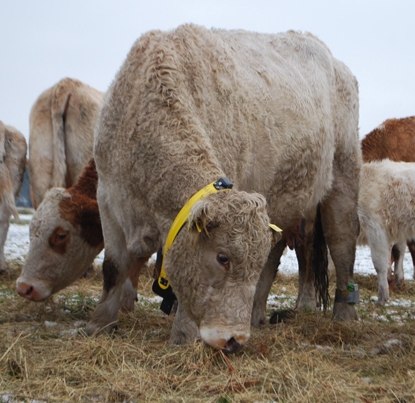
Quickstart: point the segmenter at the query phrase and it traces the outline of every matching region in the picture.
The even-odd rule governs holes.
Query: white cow
[[[266,301],[282,248],[273,243],[269,222],[287,230],[303,219],[308,223],[319,221],[336,265],[338,295],[334,307],[334,317],[345,320],[356,318],[355,309],[344,296],[353,280],[353,268],[358,230],[357,203],[361,154],[358,133],[358,96],[357,81],[345,65],[333,57],[327,47],[313,35],[294,32],[272,35],[240,31],[210,30],[194,25],[185,25],[168,32],[153,31],[142,36],[134,45],[109,90],[98,122],[94,150],[99,179],[97,195],[105,240],[104,287],[99,304],[87,328],[89,334],[102,329],[108,330],[116,323],[123,286],[132,263],[138,258],[148,257],[166,245],[170,228],[184,205],[196,194],[187,223],[173,241],[165,256],[165,272],[180,303],[170,342],[185,342],[199,336],[213,347],[233,351],[249,339],[251,317],[256,324],[265,316]],[[234,183],[234,190],[214,192],[213,183],[225,177]],[[307,249],[317,248],[318,243],[306,240]],[[305,228],[306,235],[312,238],[312,228]]]
[[[406,245],[406,240],[415,238],[415,163],[395,162],[385,159],[385,160],[366,163],[362,166],[358,208],[360,223],[360,234],[357,243],[369,245],[374,266],[378,276],[378,305],[384,305],[389,297],[388,272],[391,262],[391,252],[394,245],[399,249],[399,256],[395,263],[395,286],[402,286],[404,281],[403,262]]]
[[[15,204],[15,200],[19,194],[23,181],[26,163],[27,145],[24,136],[14,127],[6,125],[0,120],[0,274],[5,273],[7,268],[4,253],[4,247],[9,227],[10,217],[12,214],[18,219],[18,215]]]
[[[65,78],[41,94],[33,105],[30,115],[30,131],[29,144],[30,158],[29,162],[31,193],[32,204],[36,210],[45,195],[46,191],[52,187],[58,187],[69,188],[77,181],[84,168],[93,155],[93,143],[95,126],[104,97],[103,93],[75,79]]]

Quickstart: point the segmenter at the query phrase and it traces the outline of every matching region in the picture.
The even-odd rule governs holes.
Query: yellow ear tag
[[[282,232],[283,230],[274,224],[271,224],[270,222],[269,226],[270,228],[277,232]]]

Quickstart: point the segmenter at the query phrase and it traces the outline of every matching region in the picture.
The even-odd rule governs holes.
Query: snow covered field
[[[9,230],[8,236],[5,247],[5,252],[6,260],[19,260],[24,261],[29,250],[29,225],[25,225],[11,224]],[[355,273],[366,275],[369,274],[376,274],[372,262],[370,254],[370,249],[367,247],[358,246],[356,254],[355,267]],[[294,251],[287,250],[286,254],[282,258],[279,270],[281,274],[296,274],[298,271],[296,257]],[[413,268],[411,256],[407,250],[405,255],[404,262],[405,279],[409,280],[413,280]],[[104,256],[104,252],[102,251],[96,260],[97,264],[102,263]],[[32,215],[21,215],[20,217],[22,221],[31,219]]]

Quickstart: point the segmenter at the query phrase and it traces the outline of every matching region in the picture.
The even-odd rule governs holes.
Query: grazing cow
[[[179,301],[170,342],[175,343],[185,342],[199,336],[214,348],[233,351],[249,339],[251,315],[266,315],[257,307],[264,308],[276,262],[283,250],[273,237],[268,224],[272,222],[284,229],[295,227],[299,221],[313,222],[318,209],[325,235],[336,266],[338,294],[348,294],[348,285],[352,283],[356,240],[358,233],[357,200],[361,154],[358,136],[358,95],[357,82],[346,66],[333,57],[325,45],[312,35],[291,32],[275,35],[260,34],[243,31],[208,30],[194,25],[184,25],[170,32],[153,31],[144,35],[135,43],[110,88],[98,122],[94,150],[99,178],[98,199],[106,248],[103,267],[104,285],[101,299],[86,330],[88,334],[113,328],[117,320],[121,287],[128,275],[128,269],[133,258],[150,256],[169,241],[168,250],[164,257],[165,272]],[[334,306],[334,317],[346,320],[356,318],[355,308],[340,296]],[[183,216],[178,214],[187,201],[190,212],[187,222],[172,243],[168,236],[177,215],[181,224]],[[215,192],[214,187],[224,183],[220,178],[228,178],[234,185],[233,190]],[[252,308],[256,290],[256,307]]]
[[[393,161],[415,162],[415,116],[397,119],[389,119],[385,121],[362,139],[361,144],[363,161],[367,162],[385,159],[389,159]],[[410,254],[411,253],[414,269],[414,279],[415,277],[415,240],[408,240],[407,243]],[[399,248],[395,247],[392,250],[394,256],[392,260],[399,260]],[[390,269],[389,271],[388,278],[391,290],[395,284]]]
[[[371,250],[372,260],[378,276],[378,304],[383,306],[389,297],[389,289],[387,276],[392,248],[395,244],[399,251],[399,257],[395,263],[395,282],[398,287],[403,284],[403,262],[406,240],[415,238],[415,163],[396,162],[387,159],[380,161],[375,161],[363,164],[361,175],[358,209],[361,230],[358,240],[358,244],[368,244]]]
[[[102,103],[105,94],[75,79],[65,78],[41,94],[33,106],[30,115],[29,161],[31,197],[34,208],[37,209],[47,190],[53,187],[70,187],[77,181],[84,167],[93,155],[93,142],[95,126]]]
[[[6,273],[7,267],[4,252],[4,247],[6,240],[10,222],[10,217],[12,214],[18,219],[18,215],[15,204],[15,200],[19,193],[22,185],[26,163],[27,146],[25,138],[18,130],[11,126],[6,125],[0,120],[0,274]]]
[[[69,285],[83,274],[103,248],[103,237],[96,195],[98,179],[94,160],[91,159],[78,180],[73,186],[67,189],[59,188],[53,188],[49,190],[33,216],[30,226],[30,249],[22,272],[16,283],[16,289],[19,295],[29,300],[39,302]],[[133,310],[138,280],[137,273],[147,261],[142,259],[136,262],[131,273],[124,286],[124,296],[121,307],[125,310]]]

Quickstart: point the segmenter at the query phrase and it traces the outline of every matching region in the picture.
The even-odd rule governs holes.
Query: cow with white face
[[[17,279],[16,288],[19,295],[33,301],[43,301],[52,294],[68,286],[83,274],[103,248],[104,244],[98,207],[96,199],[97,174],[94,161],[92,159],[77,183],[69,189],[59,188],[50,189],[35,212],[30,224],[30,249],[21,276]]]
[[[234,185],[233,190],[213,192],[192,203],[186,224],[177,234],[164,256],[165,271],[179,302],[170,342],[182,343],[199,336],[213,347],[231,352],[248,340],[250,324],[265,316],[266,300],[282,249],[280,243],[275,244],[269,224],[273,223],[285,230],[296,226],[297,222],[320,222],[336,267],[338,295],[347,294],[352,281],[356,241],[358,233],[357,201],[361,155],[358,133],[358,92],[355,78],[344,64],[335,59],[325,45],[312,35],[293,32],[269,35],[240,31],[210,30],[194,25],[185,25],[169,32],[154,31],[144,35],[136,42],[108,91],[97,126],[94,151],[99,176],[98,199],[105,242],[104,287],[99,304],[86,330],[90,334],[113,327],[117,320],[124,283],[132,260],[150,255],[169,243],[170,229],[185,205],[197,194],[222,178],[228,178]],[[354,306],[340,296],[334,303],[334,318],[349,320],[357,317]],[[314,248],[318,243],[306,241],[307,248]],[[315,236],[306,229],[306,238]]]
[[[19,295],[31,301],[39,302],[71,284],[83,274],[102,250],[104,245],[100,216],[96,196],[98,179],[94,160],[91,159],[76,184],[68,189],[60,188],[53,188],[48,191],[40,205],[34,214],[30,226],[30,249],[22,272],[16,283],[16,289]],[[142,268],[147,264],[148,258],[143,259],[135,259],[131,264],[130,273],[123,286],[121,306],[124,311],[133,311],[137,294],[138,276]]]

